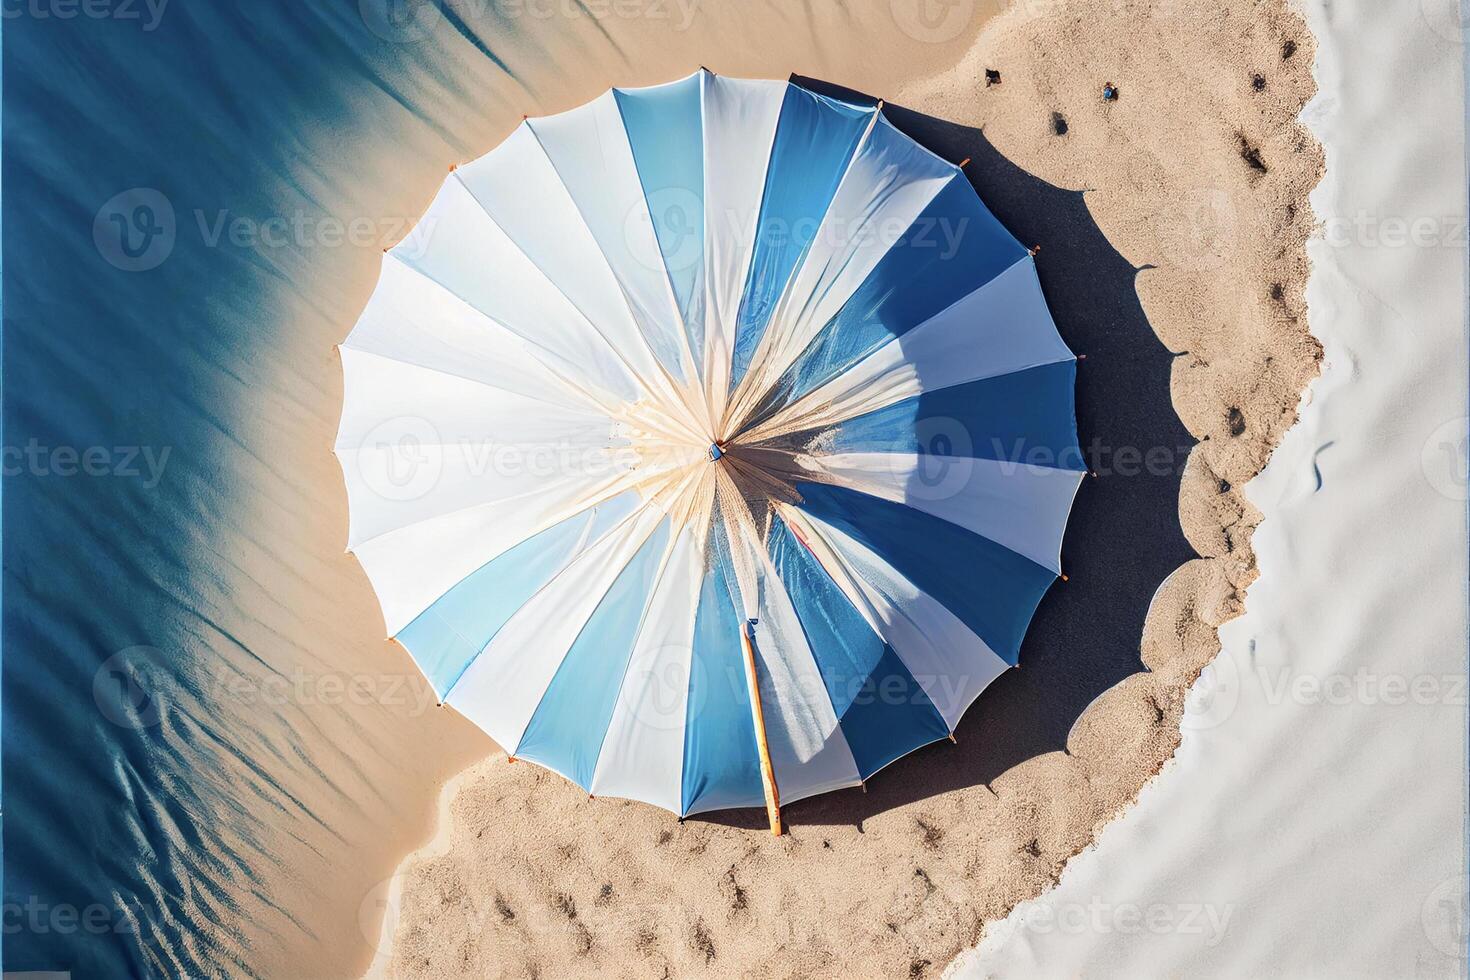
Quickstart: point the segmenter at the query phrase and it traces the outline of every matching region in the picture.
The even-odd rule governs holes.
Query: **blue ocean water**
[[[366,582],[345,556],[340,476],[329,452],[341,394],[332,346],[346,334],[372,286],[379,254],[424,207],[448,161],[486,150],[494,87],[515,85],[487,48],[441,10],[351,2],[106,0],[86,5],[33,0],[4,9],[4,632],[3,636],[4,970],[70,971],[72,977],[321,975],[313,965],[284,966],[291,949],[314,948],[342,972],[361,960],[373,919],[355,908],[396,834],[432,804],[431,794],[402,791],[403,773],[426,780],[484,749],[426,702],[411,667],[385,643]],[[439,33],[432,58],[420,42],[423,24]],[[310,913],[328,897],[340,926]]]

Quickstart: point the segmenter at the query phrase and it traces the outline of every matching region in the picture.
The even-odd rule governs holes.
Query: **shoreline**
[[[1024,975],[1042,964],[1055,973],[1256,975],[1463,976],[1466,841],[1443,831],[1465,823],[1465,488],[1463,463],[1466,347],[1464,243],[1439,240],[1399,250],[1379,236],[1318,234],[1310,242],[1309,320],[1325,351],[1324,367],[1287,438],[1248,492],[1264,516],[1255,542],[1266,574],[1249,590],[1249,610],[1222,632],[1223,650],[1192,696],[1194,718],[1171,765],[1050,890],[989,927],[982,943],[951,966],[949,978]],[[1438,235],[1464,230],[1465,43],[1455,0],[1426,0],[1408,19],[1375,4],[1349,0],[1331,10],[1312,3],[1306,13],[1320,47],[1315,69],[1322,91],[1301,113],[1330,163],[1310,202],[1327,230],[1361,218],[1430,222]],[[1116,917],[1064,936],[1055,926],[1064,916],[1181,910],[1188,907],[1231,919],[1211,936],[1192,929],[1119,931]],[[1417,745],[1411,767],[1396,765],[1394,748]],[[1405,103],[1431,107],[1411,118],[1391,112]]]
[[[448,852],[451,841],[451,805],[460,788],[472,778],[478,769],[497,756],[491,755],[472,763],[445,781],[439,788],[431,825],[433,833],[427,842],[409,850],[395,867],[392,875],[371,890],[359,909],[359,926],[373,956],[361,976],[364,980],[377,980],[388,976],[393,953],[394,935],[402,913],[405,876],[413,861],[431,859]]]

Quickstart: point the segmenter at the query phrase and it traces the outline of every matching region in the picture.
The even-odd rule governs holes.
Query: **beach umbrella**
[[[350,544],[378,595],[389,634],[405,646],[442,699],[486,731],[512,757],[550,767],[594,794],[643,800],[682,815],[764,804],[779,834],[779,803],[862,783],[897,757],[949,736],[980,691],[1015,661],[1030,618],[1057,575],[1064,524],[1083,472],[1074,423],[1074,357],[1056,333],[1029,252],[991,216],[959,168],[897,131],[878,106],[839,100],[788,82],[730,79],[704,71],[662,86],[612,90],[578,109],[524,121],[496,150],[451,172],[413,233],[385,253],[376,290],[341,349],[345,403],[336,447],[350,504]]]

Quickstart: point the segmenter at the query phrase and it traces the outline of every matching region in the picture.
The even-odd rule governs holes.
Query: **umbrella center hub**
[[[717,461],[724,455],[724,451],[717,442],[712,442],[709,447],[709,460],[713,462]]]

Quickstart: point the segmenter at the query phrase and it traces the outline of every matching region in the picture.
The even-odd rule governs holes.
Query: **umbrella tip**
[[[457,162],[452,162],[448,168],[448,172],[453,173],[456,171],[459,165]]]
[[[1086,360],[1088,355],[1084,354],[1078,354],[1077,357],[1078,360]]]
[[[507,764],[513,764],[518,760],[512,755],[507,755]]]
[[[1062,582],[1069,582],[1069,576],[1063,573],[1059,575]]]
[[[961,170],[971,162],[971,157],[966,157],[956,166]]]
[[[957,738],[954,732],[950,732],[948,737],[951,743],[957,744]]]
[[[1041,250],[1041,245],[1036,245],[1027,250],[1029,255],[1034,258]]]

